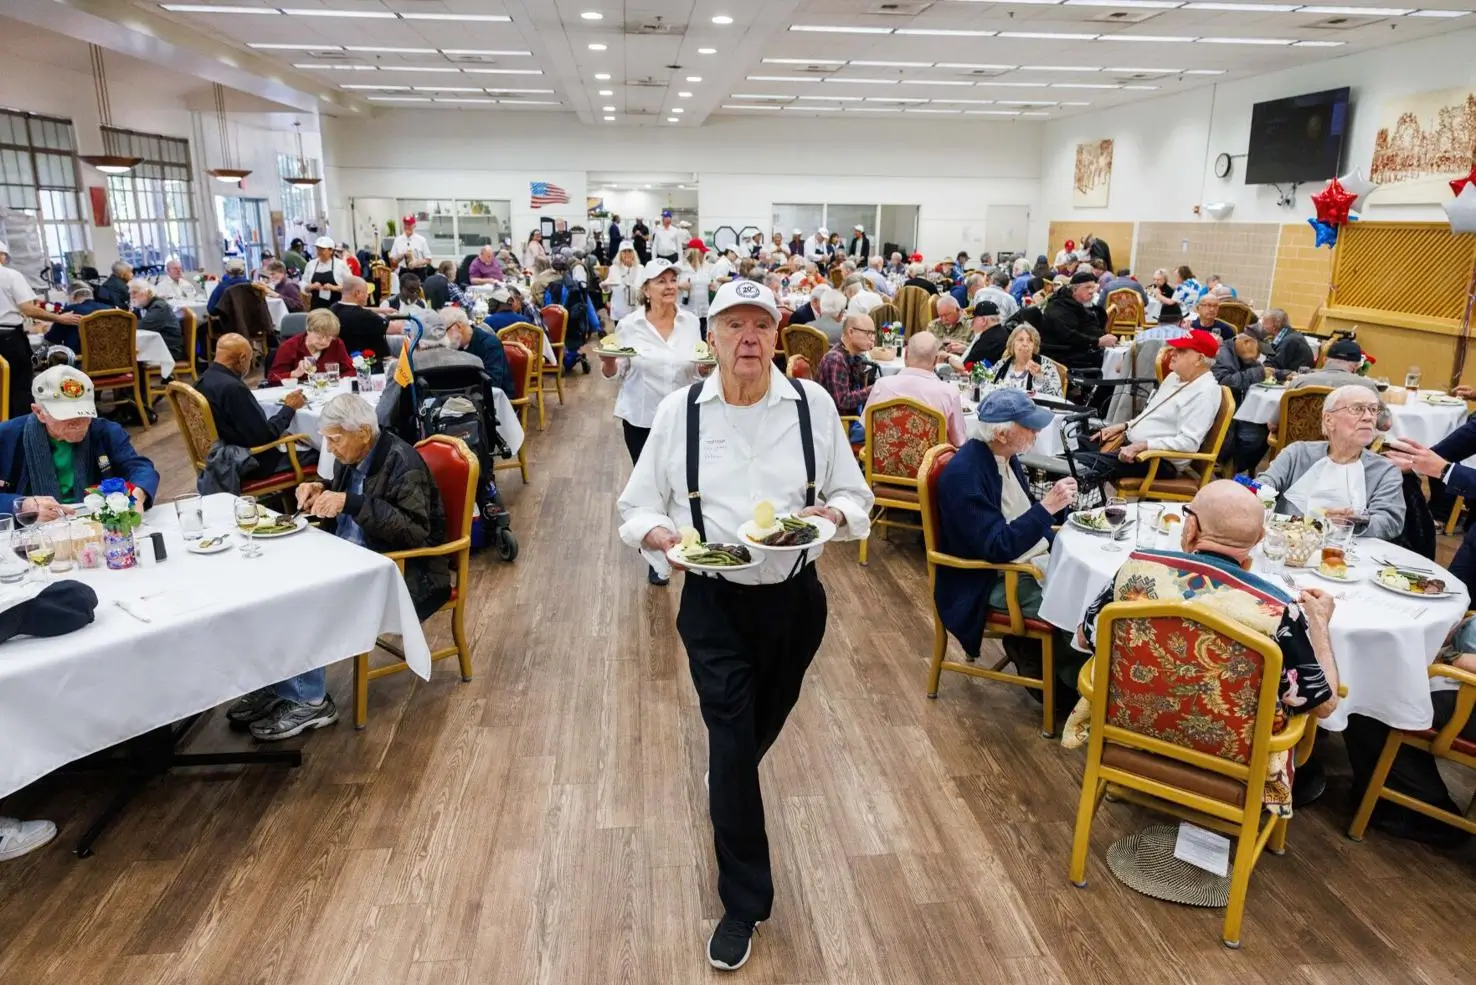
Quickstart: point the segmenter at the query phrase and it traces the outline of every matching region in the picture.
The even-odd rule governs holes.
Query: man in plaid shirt
[[[842,416],[860,415],[870,393],[867,362],[861,356],[875,346],[876,330],[873,320],[867,315],[856,313],[845,316],[841,340],[822,357],[816,372],[816,380],[829,392]],[[853,442],[864,440],[864,433],[857,422],[852,424],[850,437]]]

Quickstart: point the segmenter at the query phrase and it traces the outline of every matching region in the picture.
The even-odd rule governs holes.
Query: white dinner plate
[[[1101,508],[1091,510],[1077,511],[1068,515],[1068,521],[1076,528],[1092,534],[1111,536],[1114,531],[1103,521],[1102,527],[1094,526],[1084,521],[1081,517],[1088,516],[1102,516]],[[1123,526],[1127,526],[1126,521]]]
[[[252,534],[253,539],[275,539],[293,535],[305,529],[309,526],[309,519],[305,516],[298,516],[294,525],[294,529],[280,532],[264,533],[259,529]],[[273,520],[280,515],[273,515]]]
[[[206,532],[204,536],[198,540],[186,542],[186,548],[189,553],[203,555],[216,554],[230,549],[232,545],[231,540],[233,535],[229,533],[218,533]],[[215,541],[207,547],[200,547],[207,541]]]
[[[1399,588],[1385,583],[1375,574],[1371,581],[1376,585],[1388,591],[1409,597],[1424,599],[1441,599],[1453,597],[1454,592],[1425,593]]]
[[[750,519],[737,530],[742,543],[748,547],[770,552],[791,553],[806,550],[824,544],[834,537],[837,531],[836,526],[823,516],[812,515],[800,518],[818,528],[819,536],[808,544],[789,546],[767,546],[758,542],[754,535],[757,531],[754,522]],[[784,517],[780,516],[776,518],[776,523]]]
[[[761,558],[756,556],[754,551],[750,550],[750,554],[753,559],[749,563],[729,565],[709,565],[693,563],[685,558],[683,554],[685,548],[678,544],[667,550],[666,555],[673,564],[689,570],[717,574],[739,571],[754,567],[761,563]]]
[[[1332,582],[1348,584],[1361,581],[1365,577],[1355,568],[1350,566],[1347,570],[1348,574],[1344,577],[1335,577],[1322,571],[1319,564],[1315,566],[1309,566],[1306,570],[1320,578]]]
[[[598,347],[593,350],[595,355],[608,358],[631,358],[639,353],[632,351],[614,351],[608,350]]]

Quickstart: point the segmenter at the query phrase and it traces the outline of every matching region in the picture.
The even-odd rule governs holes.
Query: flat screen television
[[[1258,103],[1253,106],[1245,175],[1246,184],[1271,184],[1325,180],[1337,175],[1340,169],[1341,154],[1349,122],[1349,88],[1345,87],[1272,101]]]

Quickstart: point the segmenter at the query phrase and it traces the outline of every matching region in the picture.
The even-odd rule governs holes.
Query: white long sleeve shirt
[[[1151,397],[1146,408],[1129,426],[1126,433],[1126,443],[1146,442],[1150,449],[1187,452],[1197,452],[1213,424],[1221,406],[1221,386],[1211,373],[1207,371],[1185,385],[1174,372],[1168,374]],[[1189,460],[1180,459],[1170,461],[1176,468],[1183,469]]]
[[[601,287],[608,291],[610,316],[617,324],[633,311],[642,307],[642,300],[639,287],[642,268],[638,263],[629,267],[616,263],[608,269],[607,276]]]
[[[681,307],[699,318],[706,317],[710,303],[710,271],[704,264],[694,269],[684,262],[678,268],[678,281],[683,299]]]
[[[826,248],[826,240],[817,235],[810,236],[805,242],[804,253],[806,259],[819,263],[827,262],[830,254]]]
[[[669,227],[659,224],[653,229],[651,244],[651,253],[655,256],[669,256],[680,253],[683,241],[683,231],[676,224]]]
[[[166,275],[161,275],[155,283],[154,288],[154,296],[168,300],[196,301],[201,299],[201,293],[195,283],[184,275],[177,281]]]
[[[614,334],[619,338],[619,346],[637,349],[637,356],[618,359],[615,379],[620,381],[620,390],[613,415],[636,427],[650,428],[661,402],[668,394],[700,379],[694,360],[696,344],[701,341],[698,317],[679,308],[670,338],[663,339],[641,309],[630,313],[618,323]]]
[[[706,538],[709,542],[740,543],[738,528],[752,518],[754,506],[767,499],[780,514],[797,513],[805,506],[805,472],[798,417],[798,397],[788,379],[771,367],[768,395],[752,406],[730,406],[722,397],[720,374],[714,371],[704,383],[699,398],[700,441],[699,481]],[[623,542],[638,548],[647,533],[659,526],[675,531],[692,524],[686,477],[687,395],[685,387],[661,401],[645,449],[618,501]],[[846,517],[835,540],[861,539],[869,533],[869,514],[874,498],[855,459],[835,405],[823,388],[811,381],[800,381],[806,395],[816,458],[816,505],[834,507]],[[723,575],[724,579],[741,584],[773,584],[786,580],[795,564],[795,554],[754,550],[759,566]],[[808,551],[812,562],[823,552],[823,546]]]

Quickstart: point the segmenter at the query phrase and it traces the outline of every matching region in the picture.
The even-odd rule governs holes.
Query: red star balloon
[[[1451,188],[1454,195],[1459,196],[1467,184],[1476,183],[1476,167],[1473,167],[1471,171],[1467,176],[1454,179],[1449,182]]]
[[[1339,226],[1348,223],[1349,210],[1358,197],[1344,188],[1337,178],[1330,180],[1324,190],[1310,197],[1316,209],[1316,216],[1318,220],[1333,226]]]

